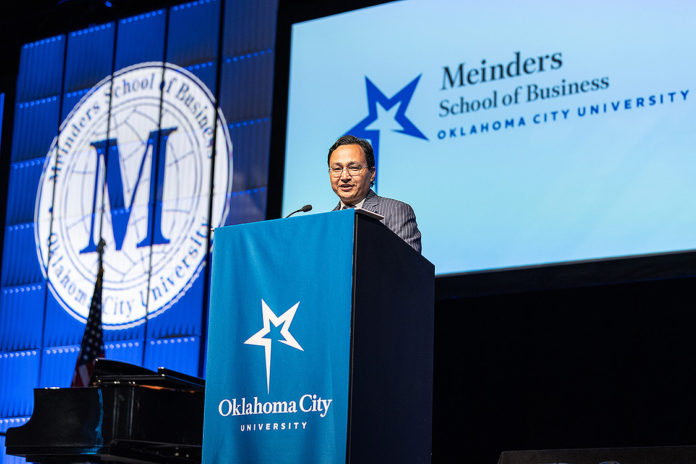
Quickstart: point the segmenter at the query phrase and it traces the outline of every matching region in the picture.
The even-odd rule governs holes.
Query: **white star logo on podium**
[[[278,318],[262,298],[262,308],[263,328],[246,340],[243,344],[264,346],[267,383],[267,392],[270,393],[271,346],[273,339],[264,337],[271,332],[270,324],[272,323],[274,327],[278,327],[282,325],[280,332],[284,339],[278,341],[303,352],[304,350],[290,333],[289,329],[300,302],[298,302],[285,312]]]

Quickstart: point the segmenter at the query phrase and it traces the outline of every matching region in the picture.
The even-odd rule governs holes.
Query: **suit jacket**
[[[363,204],[362,208],[376,213],[384,217],[382,221],[386,226],[400,237],[413,248],[420,253],[422,248],[421,245],[421,234],[418,228],[415,214],[411,206],[403,202],[389,198],[379,196],[371,189],[367,195]],[[340,209],[341,205],[340,200],[338,204],[333,211]]]

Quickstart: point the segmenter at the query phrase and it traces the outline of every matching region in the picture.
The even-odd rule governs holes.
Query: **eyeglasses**
[[[332,177],[340,177],[345,169],[348,173],[352,177],[359,175],[364,168],[365,170],[365,166],[355,165],[350,165],[345,167],[341,167],[337,166],[329,168],[329,172]]]

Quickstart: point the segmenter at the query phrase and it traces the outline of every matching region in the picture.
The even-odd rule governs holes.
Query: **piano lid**
[[[119,361],[104,359],[97,359],[91,382],[92,386],[100,386],[116,384],[124,384],[168,388],[181,390],[204,391],[205,385],[205,380],[162,367],[159,367],[157,372],[138,366]]]
[[[89,388],[40,388],[34,390],[34,411],[29,421],[22,426],[8,429],[6,436],[6,453],[26,457],[28,461],[43,463],[105,462],[141,464],[160,463],[200,464],[203,423],[204,380],[162,368],[156,372],[122,362],[99,359]]]

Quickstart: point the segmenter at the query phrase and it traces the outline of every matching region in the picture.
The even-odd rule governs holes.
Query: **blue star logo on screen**
[[[270,393],[270,378],[272,338],[265,337],[271,332],[271,323],[275,327],[281,327],[280,333],[284,339],[278,341],[291,347],[303,351],[304,350],[290,333],[289,329],[300,302],[298,302],[278,317],[270,308],[262,298],[262,313],[263,325],[262,329],[250,337],[244,344],[262,346],[265,352],[266,377],[267,383],[267,392]]]
[[[386,113],[391,120],[386,122],[392,125],[391,131],[426,140],[428,139],[405,114],[420,79],[421,75],[419,75],[389,99],[366,75],[365,79],[366,83],[367,104],[369,113],[366,117],[345,133],[369,140],[373,147],[376,167],[378,165],[380,132],[380,128],[375,127],[380,121],[380,113]]]

